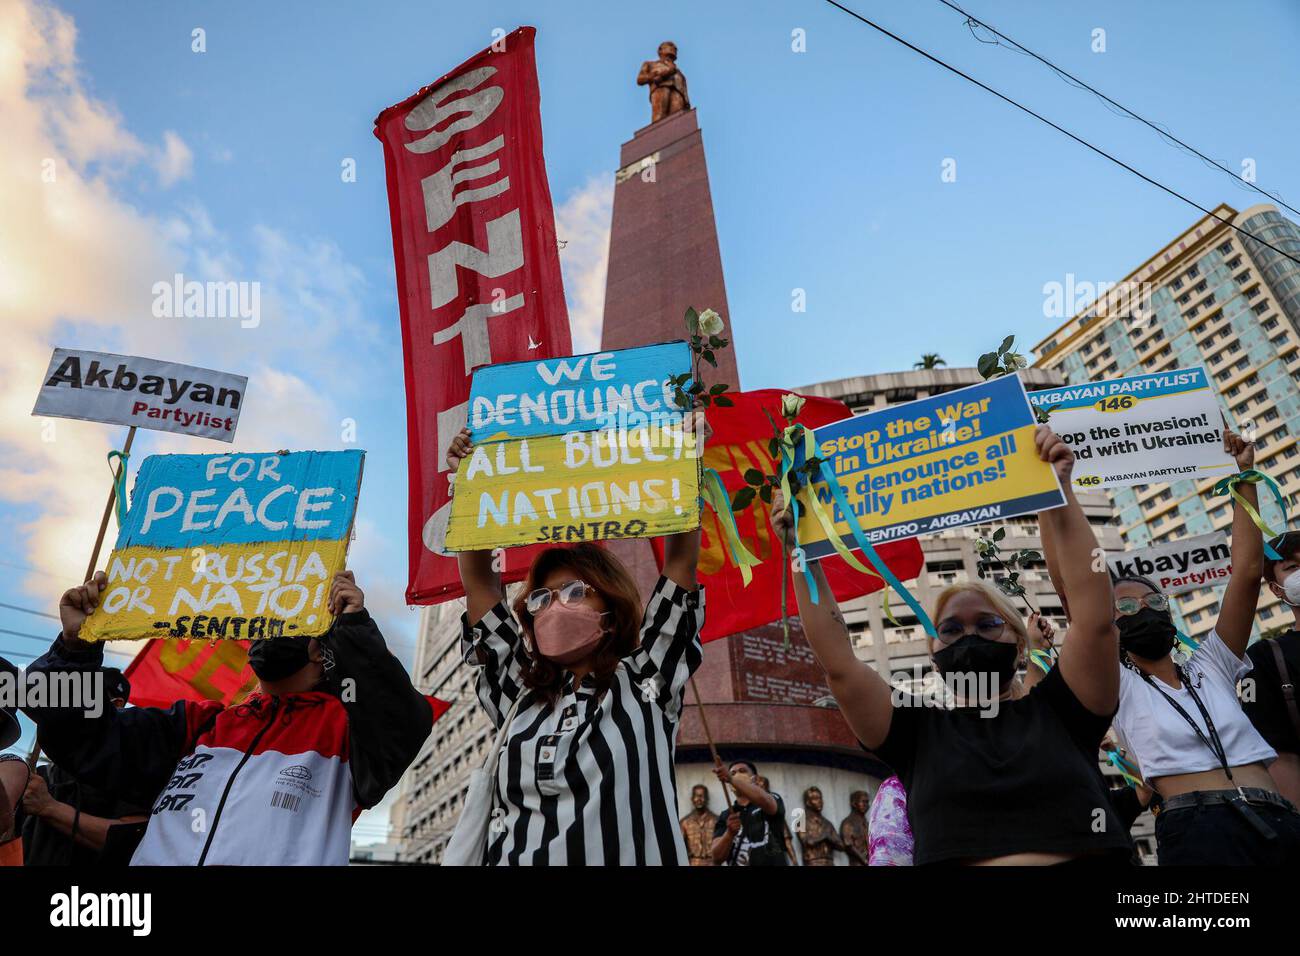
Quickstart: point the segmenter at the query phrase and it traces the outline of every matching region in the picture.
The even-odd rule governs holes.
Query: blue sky
[[[375,115],[490,43],[492,29],[536,25],[546,156],[575,321],[596,322],[609,186],[621,143],[649,119],[645,92],[633,77],[663,38],[676,40],[704,134],[742,380],[746,388],[794,386],[829,378],[906,368],[924,351],[967,365],[1011,331],[1028,347],[1058,324],[1043,314],[1044,282],[1118,280],[1200,214],[821,2],[500,2],[61,2],[36,66],[59,68],[53,95],[33,81],[42,71],[0,70],[2,102],[29,108],[30,136],[0,140],[0,158],[31,166],[53,142],[76,175],[79,217],[68,221],[12,184],[0,196],[9,234],[0,250],[41,281],[32,297],[0,304],[6,327],[21,330],[26,365],[5,369],[19,389],[2,405],[9,465],[0,471],[0,535],[10,542],[0,578],[0,602],[45,610],[80,575],[108,481],[102,453],[121,436],[105,426],[69,426],[74,441],[55,451],[35,444],[35,357],[57,345],[136,351],[250,375],[250,401],[240,428],[244,447],[339,447],[339,420],[353,417],[367,458],[354,565],[394,644],[408,661],[416,617],[401,606],[406,577],[405,421],[390,233]],[[962,5],[1227,164],[1253,158],[1260,183],[1300,206],[1297,59],[1300,7],[1286,0],[1130,4],[970,0]],[[1242,209],[1260,199],[1056,78],[1023,55],[974,41],[958,14],[931,0],[858,2],[858,10],[1210,207],[1225,201]],[[263,329],[164,327],[148,313],[148,286],[176,268],[197,279],[259,279],[273,297]],[[133,460],[155,451],[217,450],[142,431]],[[0,628],[45,635],[53,622],[0,608]],[[24,663],[42,644],[0,633],[0,651]],[[22,249],[60,250],[81,241],[85,247],[22,264]],[[67,122],[58,112],[90,102],[98,108]],[[207,53],[191,52],[191,30],[206,30]],[[808,312],[791,312],[793,289],[806,290]],[[340,163],[355,158],[357,182],[341,182]],[[792,30],[806,31],[806,52],[791,51]],[[956,182],[940,181],[944,160],[956,160]],[[1105,53],[1091,51],[1095,28],[1105,29]],[[48,17],[48,6],[25,0],[17,6]]]

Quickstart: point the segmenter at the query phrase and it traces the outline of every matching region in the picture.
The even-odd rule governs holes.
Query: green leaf
[[[732,511],[741,511],[748,507],[754,500],[756,493],[752,487],[746,487],[738,490],[732,500]]]
[[[688,331],[692,336],[696,336],[699,330],[699,316],[697,310],[692,307],[688,307],[685,312],[685,323]]]
[[[701,396],[701,405],[706,408],[710,406],[712,399],[708,394]]]
[[[716,368],[717,364],[714,352],[710,349],[706,349],[702,352],[702,356],[712,367]]]
[[[718,335],[710,335],[708,340],[709,344],[712,348],[720,348],[722,345],[722,341]]]
[[[997,371],[998,357],[997,353],[986,353],[979,358],[977,368],[981,376],[987,380]]]
[[[734,403],[731,398],[724,395],[718,395],[713,399],[713,403],[715,406],[726,407],[734,407]]]
[[[773,488],[770,484],[763,484],[758,493],[760,498],[764,503],[771,504],[772,500]]]
[[[763,483],[765,477],[759,469],[751,468],[744,471],[744,480],[750,485],[759,485]]]
[[[998,542],[1004,539],[1006,535],[1006,529],[1003,527],[999,527],[994,532],[992,536],[992,541]]]
[[[1027,562],[1040,560],[1042,556],[1040,552],[1036,550],[1030,550],[1026,549],[1019,552],[1020,558],[1022,562]]]
[[[1014,334],[1006,337],[1001,344],[998,350],[998,354],[1001,355],[1009,351],[1014,343]]]
[[[677,405],[685,409],[689,409],[691,406],[690,400],[685,395],[679,391],[674,397],[674,400]]]

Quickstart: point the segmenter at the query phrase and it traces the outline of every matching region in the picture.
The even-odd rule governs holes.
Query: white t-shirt
[[[1218,758],[1160,691],[1176,701],[1209,739],[1205,722],[1187,687],[1174,689],[1153,675],[1150,679],[1160,687],[1159,691],[1128,666],[1121,666],[1119,708],[1112,725],[1147,781],[1158,777],[1220,769]],[[1238,659],[1214,631],[1208,634],[1183,668],[1216,728],[1230,768],[1258,762],[1268,765],[1277,755],[1257,731],[1243,711],[1236,693],[1236,684],[1253,666],[1249,658]]]

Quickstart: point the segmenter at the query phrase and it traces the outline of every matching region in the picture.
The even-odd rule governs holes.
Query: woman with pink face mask
[[[701,533],[697,530],[665,536],[662,574],[644,606],[633,578],[613,553],[590,542],[541,552],[510,607],[492,552],[460,552],[457,557],[466,595],[462,646],[465,662],[477,668],[477,696],[495,728],[510,719],[496,774],[496,790],[485,863],[489,865],[623,865],[688,864],[678,822],[674,768],[676,738],[686,685],[703,658],[699,635],[704,621],[704,593],[696,578]],[[468,430],[462,430],[447,452],[451,471],[473,448]],[[703,444],[711,429],[698,411],[686,420]]]

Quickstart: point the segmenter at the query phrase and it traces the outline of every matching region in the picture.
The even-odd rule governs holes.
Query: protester
[[[1060,544],[1065,594],[1074,613],[1057,665],[1027,693],[1017,673],[1028,655],[1026,624],[1003,594],[982,582],[955,584],[938,593],[933,612],[937,636],[929,640],[935,667],[951,685],[967,684],[955,707],[933,706],[931,698],[902,695],[899,706],[892,705],[895,689],[856,653],[820,564],[810,565],[821,598],[814,604],[803,573],[793,575],[805,635],[826,672],[832,692],[861,743],[893,767],[906,789],[916,862],[1045,864],[1079,860],[1126,862],[1132,845],[1113,814],[1096,763],[1097,749],[1117,705],[1119,671],[1109,575],[1093,565],[1096,538],[1071,488],[1074,454],[1050,429],[1039,425],[1034,436],[1038,456],[1058,471],[1066,504],[1038,515]],[[790,546],[795,546],[790,510],[774,495],[774,524]]]
[[[899,778],[895,775],[883,781],[871,803],[868,821],[870,866],[912,866],[914,861],[914,840],[907,812],[906,792]]]
[[[781,797],[763,788],[758,781],[757,769],[753,763],[745,760],[737,760],[724,767],[720,762],[713,769],[719,780],[734,791],[734,802],[726,815],[720,815],[715,827],[712,851],[715,863],[728,866],[783,866],[793,864],[787,855],[786,840],[785,806]]]
[[[388,651],[350,571],[334,576],[327,600],[335,625],[321,638],[283,637],[254,641],[248,657],[260,689],[237,706],[180,701],[169,708],[105,708],[97,717],[63,702],[28,709],[47,755],[82,782],[154,809],[133,864],[261,865],[347,864],[351,826],[359,810],[376,805],[414,759],[433,725],[430,703],[416,691],[400,662]],[[64,593],[59,608],[63,631],[49,651],[28,669],[52,674],[101,669],[104,647],[79,640],[82,625],[108,584],[101,571],[87,582]]]
[[[22,827],[25,866],[92,865],[103,862],[100,856],[107,843],[112,827],[143,823],[149,820],[150,806],[146,803],[133,804],[119,800],[115,794],[83,783],[56,764],[41,765],[31,776],[23,796],[24,821]],[[130,683],[118,668],[103,668],[104,684],[109,704],[118,710],[125,707],[130,695]]]
[[[676,813],[674,754],[686,685],[703,658],[699,634],[704,622],[704,593],[696,577],[701,535],[698,529],[665,536],[662,573],[643,611],[637,585],[621,562],[608,550],[588,542],[571,548],[548,548],[538,555],[512,608],[508,605],[494,555],[484,550],[457,554],[468,607],[462,619],[464,660],[477,669],[477,694],[490,721],[498,728],[510,717],[497,774],[495,804],[505,813],[489,835],[487,864],[688,864]],[[452,472],[474,448],[467,428],[453,440],[446,459]],[[686,416],[686,428],[703,444],[710,430],[701,412]]]
[[[1115,731],[1160,799],[1155,807],[1157,851],[1160,865],[1300,863],[1300,812],[1280,794],[1267,768],[1276,754],[1247,718],[1237,697],[1236,684],[1253,666],[1245,656],[1259,597],[1263,568],[1262,534],[1245,507],[1236,502],[1232,527],[1232,572],[1225,589],[1214,629],[1180,661],[1171,654],[1179,637],[1167,598],[1151,580],[1133,576],[1119,577],[1114,584],[1114,616],[1123,663]],[[1253,467],[1254,445],[1225,429],[1224,448],[1243,472]],[[1073,560],[1073,545],[1044,536],[1043,545],[1050,569]],[[1257,511],[1258,499],[1254,484],[1241,483],[1237,492]]]
[[[793,846],[793,840],[788,821],[784,827],[784,841],[787,857],[791,866],[798,866],[798,861]],[[759,774],[754,779],[765,792],[772,794],[772,789],[770,780],[767,776]]]
[[[15,832],[15,822],[23,793],[30,775],[28,765],[19,755],[0,752],[0,866],[22,865],[22,845]],[[19,738],[21,733],[15,708],[10,706],[0,706],[0,751],[12,746]],[[19,669],[5,658],[0,658],[0,673],[11,682],[17,682]]]
[[[1253,694],[1243,696],[1243,708],[1256,729],[1277,753],[1277,758],[1268,768],[1279,792],[1294,804],[1300,805],[1300,693],[1297,689],[1300,685],[1300,531],[1277,536],[1271,543],[1280,560],[1264,559],[1264,580],[1272,592],[1291,609],[1297,626],[1275,638],[1257,641],[1246,652],[1252,663]]]

